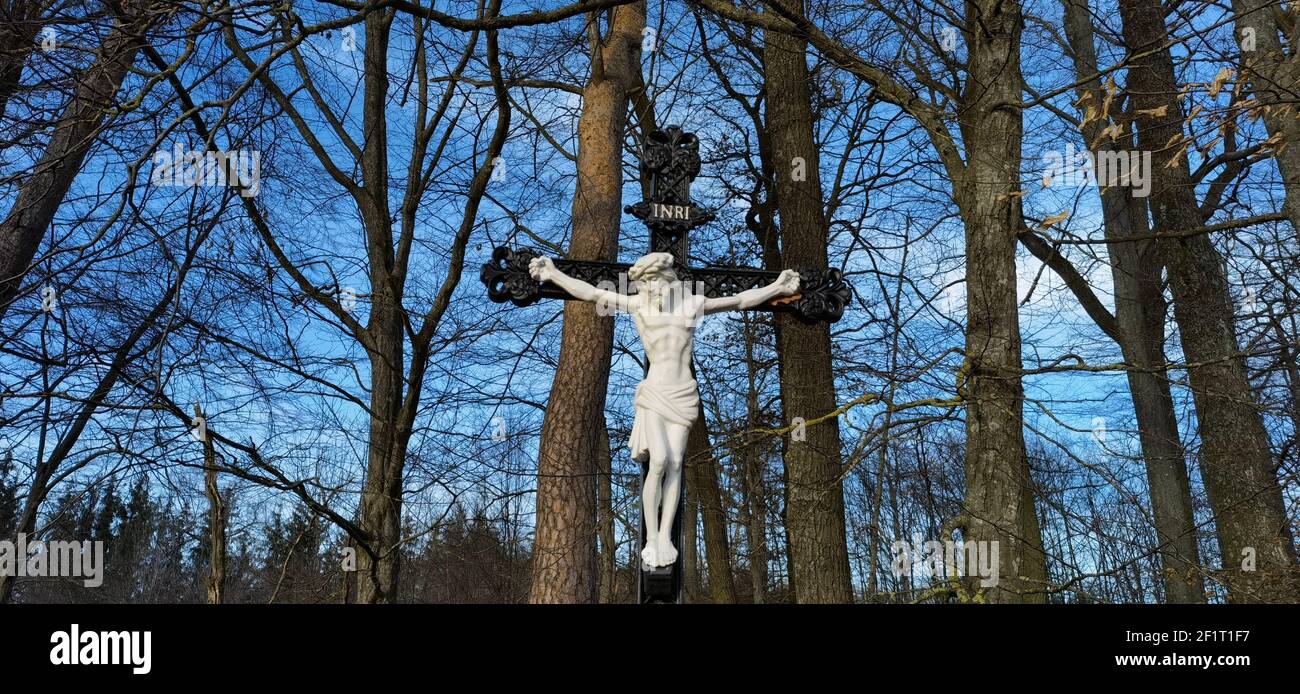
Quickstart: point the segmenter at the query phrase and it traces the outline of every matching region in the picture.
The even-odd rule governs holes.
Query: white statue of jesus
[[[648,358],[649,372],[636,389],[635,404],[636,411],[629,447],[634,461],[649,464],[642,497],[647,536],[641,559],[649,567],[671,566],[679,555],[672,542],[672,526],[680,492],[681,470],[690,428],[698,414],[698,388],[691,369],[694,330],[704,315],[726,311],[752,309],[774,298],[796,293],[801,279],[795,271],[785,269],[773,283],[723,298],[708,298],[694,293],[676,277],[672,254],[660,252],[643,255],[628,271],[628,279],[637,284],[637,294],[631,295],[601,289],[560,272],[549,257],[532,259],[528,269],[535,280],[554,283],[577,299],[631,314]]]

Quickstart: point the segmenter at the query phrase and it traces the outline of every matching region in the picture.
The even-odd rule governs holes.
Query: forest
[[[700,409],[686,448],[680,565],[686,603],[1300,603],[1300,6],[1293,0],[206,0],[0,0],[0,540],[102,542],[103,584],[62,576],[25,576],[0,559],[0,603],[635,603],[643,473],[629,455],[636,386],[648,368],[633,321],[576,301],[494,303],[479,273],[501,245],[573,261],[634,262],[646,249],[647,228],[625,209],[649,196],[638,160],[648,134],[674,125],[699,139],[692,202],[714,218],[691,231],[685,262],[694,267],[838,269],[854,290],[838,322],[805,323],[786,313],[738,312],[709,317],[693,334]]]

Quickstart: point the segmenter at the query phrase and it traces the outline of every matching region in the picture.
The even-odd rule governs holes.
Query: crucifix
[[[547,258],[534,250],[497,247],[479,274],[492,301],[524,306],[545,298],[593,302],[604,316],[618,311],[632,316],[647,356],[646,376],[635,392],[636,413],[628,448],[642,470],[642,513],[638,591],[640,603],[672,603],[681,601],[682,573],[677,547],[681,547],[682,467],[689,430],[697,417],[699,402],[692,357],[694,332],[703,316],[724,311],[755,310],[787,313],[804,322],[836,322],[853,296],[839,269],[805,267],[780,270],[714,266],[694,267],[688,263],[688,232],[712,220],[715,215],[692,204],[689,187],[700,170],[698,138],[674,126],[648,133],[638,153],[641,176],[649,182],[649,199],[624,208],[649,228],[649,252],[632,264]]]

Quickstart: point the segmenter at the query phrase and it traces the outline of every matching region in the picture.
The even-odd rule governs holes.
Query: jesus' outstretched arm
[[[777,279],[772,283],[762,287],[757,287],[728,297],[714,298],[707,299],[702,306],[702,311],[707,314],[729,311],[751,309],[779,296],[786,296],[796,293],[799,287],[800,277],[797,272],[788,269],[781,272]]]
[[[586,302],[597,303],[598,307],[605,306],[624,312],[629,312],[629,297],[617,292],[600,289],[584,281],[572,277],[560,271],[549,257],[537,257],[529,262],[529,271],[534,280],[541,282],[550,282],[563,289],[576,299]]]

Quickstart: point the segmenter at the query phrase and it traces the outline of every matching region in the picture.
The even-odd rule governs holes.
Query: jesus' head
[[[664,296],[679,281],[673,266],[673,256],[665,252],[657,252],[645,255],[636,261],[628,271],[628,276],[631,281],[637,282],[640,288],[647,292],[652,304],[656,307],[662,309]]]

